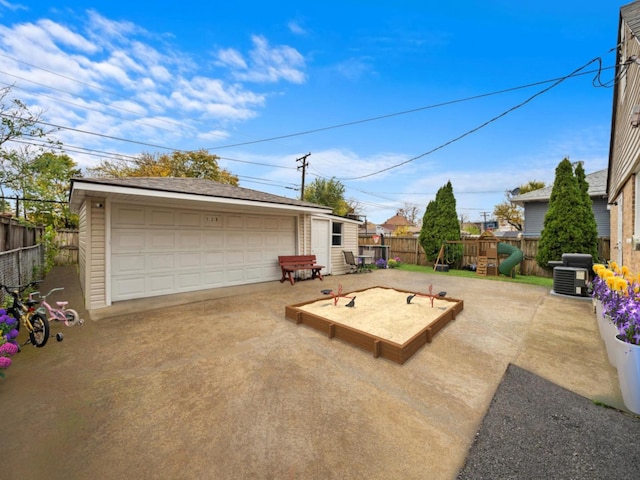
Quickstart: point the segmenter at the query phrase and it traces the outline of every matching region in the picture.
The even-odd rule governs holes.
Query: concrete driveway
[[[53,338],[42,350],[26,346],[0,382],[2,479],[97,479],[452,479],[458,472],[509,362],[582,395],[623,409],[615,370],[608,365],[590,302],[550,295],[548,289],[480,279],[462,279],[441,274],[422,274],[383,269],[370,274],[348,275],[290,284],[277,282],[121,303],[92,315],[82,327],[53,326],[53,331],[64,331],[66,340],[57,344]],[[319,298],[321,288],[337,288],[340,282],[346,292],[377,285],[424,292],[429,287],[465,301],[462,313],[404,365],[399,365],[285,319],[284,306]],[[78,308],[81,302],[75,267],[56,267],[41,289],[64,285],[67,298]]]

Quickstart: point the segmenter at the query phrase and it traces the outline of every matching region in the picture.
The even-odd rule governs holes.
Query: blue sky
[[[475,222],[505,199],[505,192],[534,179],[552,184],[556,165],[565,157],[583,162],[587,174],[607,167],[609,143],[614,55],[620,7],[629,1],[431,1],[404,1],[244,2],[129,2],[96,0],[90,3],[62,0],[58,2],[0,0],[0,87],[13,85],[12,96],[43,112],[42,120],[64,128],[55,134],[80,167],[92,166],[110,155],[132,155],[204,148],[221,157],[220,165],[240,176],[240,186],[298,198],[301,176],[296,159],[309,152],[306,184],[319,177],[340,179],[346,189],[345,197],[358,203],[359,213],[380,224],[402,207],[415,204],[421,213],[440,187],[451,180],[459,214]],[[578,73],[553,86],[555,81],[581,69]]]

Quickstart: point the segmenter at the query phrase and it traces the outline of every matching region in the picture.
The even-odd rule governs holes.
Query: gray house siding
[[[523,236],[526,237],[539,237],[542,231],[544,222],[544,218],[549,206],[548,202],[530,202],[525,204],[524,211],[525,209],[525,220]]]
[[[549,202],[528,202],[524,204],[525,216],[525,220],[523,237],[540,237],[544,224],[544,218],[549,206]],[[602,198],[592,199],[593,209],[598,231],[598,237],[610,237],[610,213],[607,207],[607,200]]]

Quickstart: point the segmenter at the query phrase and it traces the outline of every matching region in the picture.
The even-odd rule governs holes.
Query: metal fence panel
[[[36,245],[31,247],[16,249],[0,253],[0,284],[10,286],[14,286],[26,284],[36,280],[41,280],[42,267],[44,266],[44,245]],[[4,301],[4,292],[0,292],[0,299]]]

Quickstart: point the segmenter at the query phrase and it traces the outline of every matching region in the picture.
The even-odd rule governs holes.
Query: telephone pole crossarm
[[[306,175],[306,167],[308,166],[308,162],[305,160],[312,154],[310,153],[307,154],[295,160],[302,163],[297,168],[297,169],[302,170],[301,191],[301,195],[299,199],[304,200],[305,177]]]

